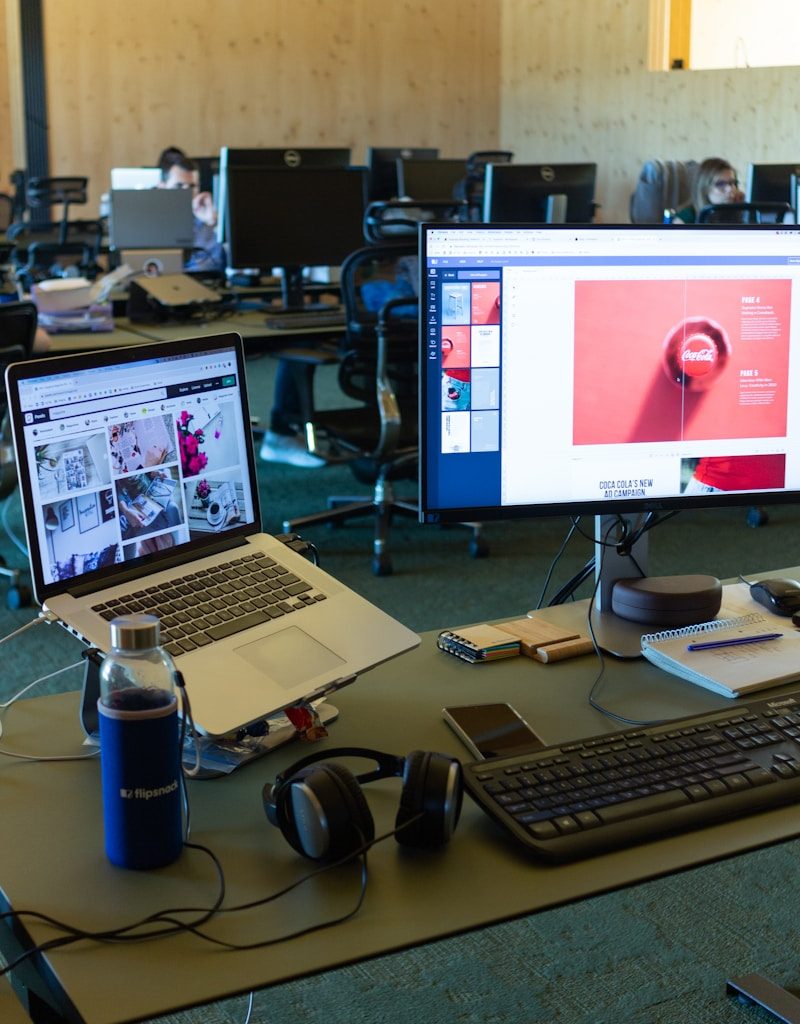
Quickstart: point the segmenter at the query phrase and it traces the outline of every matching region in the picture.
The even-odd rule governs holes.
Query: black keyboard
[[[343,309],[325,310],[269,315],[266,320],[266,325],[269,329],[280,330],[298,330],[319,327],[343,327],[346,323],[346,316]]]
[[[543,748],[529,754],[465,764],[465,788],[481,807],[533,853],[549,860],[570,860],[800,801],[800,690],[777,697],[752,700],[729,709]]]
[[[178,656],[326,599],[324,594],[266,554],[256,553],[231,560],[202,571],[189,573],[168,582],[145,588],[94,606],[93,610],[108,620],[131,613],[150,613],[161,619],[161,643],[170,654]]]

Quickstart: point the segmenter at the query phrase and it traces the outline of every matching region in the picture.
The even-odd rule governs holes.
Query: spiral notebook
[[[800,631],[794,629],[789,621],[776,625],[775,617],[752,613],[738,618],[718,620],[642,636],[642,654],[655,665],[684,679],[730,698],[800,679]],[[775,639],[757,640],[762,636],[775,634]],[[699,645],[702,649],[689,649],[691,645]]]

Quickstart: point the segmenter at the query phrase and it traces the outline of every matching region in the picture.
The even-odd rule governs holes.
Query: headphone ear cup
[[[463,796],[463,782],[461,765],[457,760],[435,752],[412,751],[406,756],[403,774],[403,787],[395,825],[401,830],[396,833],[397,842],[403,845],[424,848],[431,848],[447,843],[455,830],[460,815]]]
[[[357,850],[360,846],[374,838],[374,821],[358,781],[348,769],[332,763],[321,763],[301,770],[285,781],[274,795],[275,812],[274,820],[291,846],[299,853],[313,860],[337,859]]]

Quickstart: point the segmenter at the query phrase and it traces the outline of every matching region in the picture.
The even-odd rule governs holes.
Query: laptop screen
[[[127,569],[146,568],[181,553],[203,552],[227,535],[249,534],[260,520],[244,379],[241,340],[235,333],[200,340],[190,340],[20,363],[9,368],[7,380],[34,585],[39,599],[73,589],[77,581],[111,583]]]

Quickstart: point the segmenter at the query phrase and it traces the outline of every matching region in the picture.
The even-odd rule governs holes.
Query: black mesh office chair
[[[0,522],[5,532],[11,537],[6,521],[7,503],[17,486],[17,475],[5,387],[5,369],[10,363],[30,358],[32,353],[37,324],[37,311],[34,303],[27,302],[0,303]],[[6,606],[11,609],[17,609],[31,603],[32,596],[30,588],[21,581],[22,569],[9,567],[0,555],[0,575],[10,580],[6,596]]]
[[[766,223],[773,223],[794,222],[795,212],[791,204],[780,202],[765,202],[746,203],[748,202],[726,204],[708,205],[699,212],[697,222],[708,224],[739,224],[746,225]]]
[[[64,176],[60,177],[37,177],[29,179],[26,186],[26,203],[30,210],[61,204],[62,213],[59,225],[60,235],[58,239],[63,245],[67,240],[67,226],[69,222],[69,208],[75,204],[85,204],[87,200],[88,178],[77,176]]]
[[[373,485],[370,495],[329,497],[327,510],[284,521],[285,532],[303,531],[308,525],[339,524],[358,516],[371,515],[375,518],[372,565],[374,575],[390,575],[393,565],[388,551],[389,529],[393,515],[418,518],[417,502],[395,497],[393,481],[400,478],[416,479],[418,468],[418,302],[415,294],[418,266],[417,243],[399,242],[368,246],[350,254],[341,267],[342,296],[347,315],[347,341],[339,365],[339,384],[352,403],[345,407],[312,412],[306,431],[313,448],[327,447],[332,461],[349,461],[357,480]],[[489,552],[478,524],[466,524],[473,532],[469,550],[476,558]]]
[[[93,279],[100,272],[99,257],[102,243],[103,229],[101,223],[95,220],[69,221],[66,227],[66,241],[62,241],[62,225],[53,223],[35,224],[27,222],[16,222],[7,230],[7,237],[11,246],[10,261],[16,275],[26,292],[35,283],[46,278],[65,276],[73,273]]]

